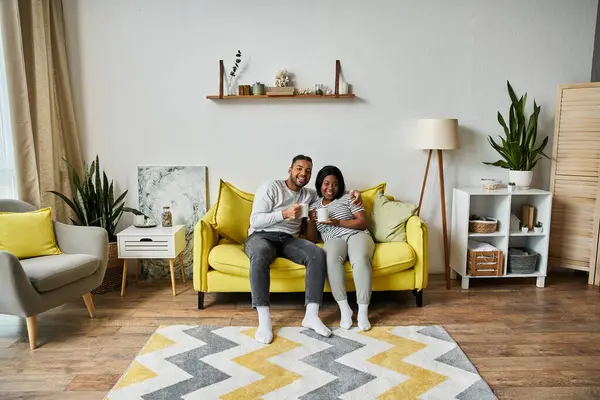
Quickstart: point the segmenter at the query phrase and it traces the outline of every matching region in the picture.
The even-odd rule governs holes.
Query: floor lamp
[[[450,290],[450,275],[449,254],[447,234],[445,192],[442,150],[451,150],[459,148],[458,127],[458,119],[420,119],[418,125],[417,148],[422,149],[429,150],[427,162],[417,211],[417,215],[420,215],[421,208],[433,150],[437,150],[440,186],[441,206],[443,239],[446,287]]]

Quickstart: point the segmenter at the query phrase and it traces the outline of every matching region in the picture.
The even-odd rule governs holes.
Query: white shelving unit
[[[552,204],[552,194],[547,191],[535,189],[509,191],[505,188],[489,191],[482,188],[470,188],[460,189],[454,188],[453,193],[452,219],[450,243],[450,265],[453,277],[460,275],[462,279],[461,287],[468,290],[470,279],[475,279],[536,277],[536,287],[544,287],[547,272],[549,237],[549,232]],[[467,247],[469,239],[489,243],[503,252],[504,258],[503,272],[501,276],[469,276],[467,272]],[[528,274],[508,274],[508,247],[526,247],[536,251],[539,255],[535,272]],[[522,233],[517,226],[510,226],[511,217],[512,213],[521,219],[521,206],[529,203],[535,207],[535,222],[541,222],[543,226],[543,231]],[[487,216],[498,219],[497,231],[489,234],[469,233],[469,215]]]

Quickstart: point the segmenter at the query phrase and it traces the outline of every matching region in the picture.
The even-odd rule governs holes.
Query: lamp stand
[[[443,167],[443,161],[442,150],[437,150],[438,160],[438,165],[440,185],[441,208],[442,214],[442,222],[443,240],[444,252],[445,274],[446,288],[451,289],[450,276],[449,258],[448,251],[447,228],[446,221],[446,212],[445,191]],[[426,166],[419,203],[417,210],[417,215],[420,216],[420,213],[430,165],[433,150],[430,149]]]

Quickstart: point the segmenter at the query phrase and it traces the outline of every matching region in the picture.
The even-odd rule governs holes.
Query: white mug
[[[329,212],[327,208],[319,208],[317,211],[317,218],[318,222],[324,222],[329,220]]]
[[[300,204],[301,208],[301,213],[300,218],[308,218],[308,203],[302,203]]]

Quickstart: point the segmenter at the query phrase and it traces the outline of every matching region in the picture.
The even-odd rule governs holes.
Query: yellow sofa
[[[227,229],[231,230],[231,225],[239,224],[239,232],[243,232],[249,225],[252,194],[242,192],[225,182],[221,182],[221,186],[229,185],[229,194],[233,191],[245,199],[246,203],[237,204],[218,205],[225,197],[220,190],[219,199],[196,225],[194,231],[193,283],[198,295],[198,309],[204,309],[204,293],[227,292],[250,292],[249,271],[249,260],[243,250],[243,236],[238,235],[238,241],[224,237],[215,218],[218,206],[221,219],[228,218],[228,225]],[[416,298],[417,306],[422,307],[423,291],[427,286],[428,270],[428,237],[426,224],[417,216],[411,216],[406,225],[407,242],[376,243],[373,261],[373,291],[391,291],[412,290]],[[277,258],[271,266],[271,292],[305,292],[305,267],[283,258]],[[368,214],[374,200],[374,193],[381,185],[361,192]],[[346,287],[349,292],[355,290],[350,264],[346,261]],[[325,291],[331,291],[326,280]]]

